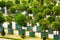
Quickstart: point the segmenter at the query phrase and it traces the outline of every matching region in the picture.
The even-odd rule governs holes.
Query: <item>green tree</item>
[[[16,14],[14,19],[16,23],[22,26],[26,27],[27,25],[27,16],[22,14]]]
[[[8,9],[13,6],[14,6],[14,3],[11,1],[7,1],[6,4],[6,8]]]
[[[11,13],[14,14],[15,14],[16,10],[16,7],[14,6],[13,5],[10,9]]]
[[[6,1],[0,1],[0,6],[3,13],[4,13],[4,8],[6,3],[4,2]]]
[[[6,21],[9,23],[8,28],[12,28],[12,22],[14,18],[10,13],[7,17],[6,15]]]
[[[0,6],[1,8],[5,7],[5,1],[0,1]]]
[[[54,29],[56,31],[60,31],[60,22],[56,21],[54,22],[52,22],[51,25],[52,29]],[[57,35],[57,32],[56,33]]]
[[[40,12],[38,12],[34,17],[34,21],[37,22],[39,22],[40,19],[44,19],[44,14]]]
[[[53,22],[55,21],[55,16],[51,16],[47,18],[48,22],[49,20],[51,24]]]
[[[48,8],[46,8],[43,13],[47,15],[50,15],[51,14],[51,10]]]
[[[40,12],[42,12],[48,7],[44,6],[41,6],[39,9]]]
[[[1,32],[0,30],[2,36],[6,35],[5,34],[4,29],[4,27],[2,27],[2,25],[5,21],[5,17],[2,15],[4,14],[0,12],[0,28]]]
[[[6,15],[6,20],[7,22],[12,23],[14,17],[10,14],[7,16]]]
[[[5,23],[5,16],[4,18],[3,13],[0,12],[0,23],[1,25],[4,21]]]
[[[29,4],[17,4],[16,6],[17,10],[20,10],[20,12],[26,11],[29,6],[27,5]]]
[[[48,4],[50,5],[46,5],[46,7],[52,10],[52,8],[56,5],[52,4]]]
[[[55,6],[51,9],[53,10],[55,15],[58,16],[56,15],[60,15],[60,6]]]
[[[44,37],[46,40],[47,36],[45,36],[46,34],[45,35],[46,31],[47,30],[48,30],[50,22],[46,19],[44,20],[45,19],[41,19],[39,22],[41,29],[42,30],[44,30],[41,32],[44,32],[43,37],[42,35],[43,39],[44,40]]]
[[[33,14],[32,8],[28,8],[27,11],[28,14]]]
[[[18,4],[20,3],[20,0],[15,0],[15,3]]]

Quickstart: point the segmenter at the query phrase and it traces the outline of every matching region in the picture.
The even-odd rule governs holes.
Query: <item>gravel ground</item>
[[[10,40],[12,39],[8,39],[0,38],[0,40]]]

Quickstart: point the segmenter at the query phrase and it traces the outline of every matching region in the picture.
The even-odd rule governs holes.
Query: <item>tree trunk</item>
[[[47,31],[43,30],[44,33],[43,40],[46,40],[45,32]]]

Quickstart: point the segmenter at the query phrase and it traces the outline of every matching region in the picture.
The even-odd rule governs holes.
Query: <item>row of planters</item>
[[[15,22],[17,22],[18,25],[21,25],[22,28],[22,24],[23,26],[27,26],[27,21],[25,17],[25,15],[19,14],[18,15],[15,15]],[[11,25],[12,25],[11,22],[14,21],[13,19],[13,17],[11,17],[11,15],[7,17],[6,19],[10,23],[8,27],[9,29],[8,29],[8,34],[13,34],[13,29],[11,27],[12,27]],[[23,35],[25,36],[25,30],[22,29],[23,28],[19,29],[19,34],[21,34],[22,37],[23,37]],[[45,31],[47,28],[43,26],[47,26],[47,25],[45,25],[46,23],[44,20],[43,22],[45,22],[45,24],[44,25],[42,25],[42,27],[41,27],[44,30],[44,35],[46,35]],[[30,36],[33,37],[35,36],[35,32],[32,31],[30,32]],[[1,18],[0,20],[1,20],[1,23],[3,23],[3,21],[5,22],[5,18],[2,19],[2,17],[3,15],[2,14],[0,15]],[[41,35],[43,34],[43,31]],[[55,26],[56,24],[54,25]],[[21,17],[21,16],[23,16]],[[23,17],[23,18],[22,17]],[[3,19],[4,19],[4,20]],[[23,21],[22,21],[23,20]],[[26,21],[25,20],[26,20]],[[42,22],[42,21],[41,21]],[[59,26],[59,25],[58,25]],[[44,27],[44,28],[43,27]],[[10,32],[11,31],[11,32]]]
[[[27,19],[28,17],[22,14],[18,14],[13,17],[12,15],[7,16],[6,19],[3,17],[2,12],[0,16],[2,18],[0,20],[1,20],[1,23],[5,22],[5,20],[7,20],[9,22],[9,26],[8,26],[8,34],[13,34],[13,29],[12,29],[12,26],[11,26],[12,24],[11,23],[12,23],[12,21],[15,21],[19,25],[21,26],[21,29],[19,29],[19,34],[21,34],[22,37],[25,36],[25,32],[24,32],[25,30],[22,29],[22,26],[26,27],[27,26],[27,21],[32,23],[32,28],[34,23],[31,22],[30,20],[32,20],[31,18],[30,20]],[[44,33],[44,35],[46,35],[45,30],[47,30],[48,28],[47,26],[49,25],[49,22],[47,20],[40,20],[41,30],[43,30],[42,34],[41,35]],[[52,25],[54,28],[58,29],[58,27],[60,27],[59,25],[60,25],[59,22],[56,23],[56,24],[54,22],[52,23],[53,25]],[[30,36],[34,37],[35,35],[34,34],[35,34],[35,32],[33,32],[33,30],[31,30],[31,32],[30,32]],[[47,36],[44,36],[44,38]],[[13,18],[15,19],[13,20]],[[57,24],[57,23],[59,23]],[[10,31],[12,31],[10,32]],[[53,20],[52,20],[53,21]],[[58,24],[59,24],[59,25]]]

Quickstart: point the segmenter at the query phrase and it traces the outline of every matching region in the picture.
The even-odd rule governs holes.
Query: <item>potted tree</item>
[[[30,37],[35,37],[35,32],[33,30],[34,25],[36,25],[33,19],[30,20],[31,26],[31,30],[29,34]]]
[[[41,19],[39,23],[41,27],[41,30],[43,30],[41,33],[41,38],[42,36],[43,40],[46,40],[48,36],[48,33],[45,31],[48,30],[48,27],[50,23],[47,19],[43,20],[45,19]]]
[[[13,18],[13,16],[12,15],[8,15],[7,17],[6,15],[6,21],[9,23],[8,28],[8,34],[13,34],[12,24]]]
[[[21,29],[19,29],[19,36],[20,34],[23,39],[25,36],[25,29],[22,29],[22,26],[26,27],[27,25],[27,16],[22,14],[17,14],[17,16],[16,14],[14,19],[17,24],[21,25]]]
[[[5,19],[3,15],[4,14],[0,12],[0,32],[3,37],[5,34],[4,27],[2,27],[2,25],[5,21]]]
[[[60,22],[56,21],[54,23],[53,21],[51,25],[52,27],[53,28],[54,28],[56,32],[56,34],[54,36],[54,40],[59,40],[59,34],[57,34],[57,30],[58,31],[60,31]],[[60,33],[60,32],[59,32],[59,33]]]
[[[44,14],[41,13],[43,12],[38,12],[34,17],[34,22],[37,23],[38,21],[38,24],[40,20],[43,19],[44,19]],[[39,33],[41,29],[40,30],[41,27],[39,26],[41,25],[37,26],[37,28],[36,28]]]

